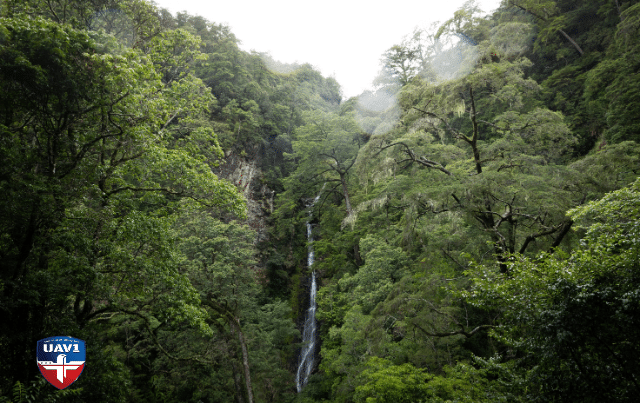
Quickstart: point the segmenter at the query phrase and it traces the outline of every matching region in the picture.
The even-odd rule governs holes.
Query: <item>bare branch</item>
[[[563,30],[559,28],[558,27],[558,32],[560,32],[574,47],[580,54],[581,56],[584,53],[580,46]],[[548,13],[544,10],[547,15],[547,17],[544,17],[538,14],[515,3],[513,3],[515,6],[529,13],[535,17],[541,20],[546,22],[548,21]]]
[[[573,224],[573,220],[570,220],[564,223],[563,222],[563,226],[558,235],[555,239],[551,246],[551,249],[558,247],[563,239],[569,231]]]
[[[537,238],[555,233],[566,225],[566,223],[562,223],[547,229],[546,229],[535,234],[530,235],[526,237],[519,251],[520,254],[524,254],[525,251],[531,241],[535,241]],[[568,228],[566,230],[568,233]],[[558,243],[559,245],[559,240]]]
[[[144,188],[128,186],[123,186],[125,187],[120,187],[106,193],[106,197],[109,197],[114,194],[117,193],[128,190],[131,190],[135,192],[163,192],[168,194],[179,195],[183,195],[184,193],[183,191],[177,192],[167,188]]]
[[[468,338],[472,336],[476,333],[483,329],[492,328],[496,326],[490,325],[481,325],[476,327],[470,331],[466,331],[464,326],[452,316],[445,312],[439,311],[431,302],[426,300],[422,298],[407,298],[408,300],[415,299],[419,300],[426,303],[432,311],[436,312],[437,314],[445,316],[451,320],[454,324],[460,327],[460,330],[453,331],[447,332],[431,332],[426,329],[416,322],[415,318],[411,322],[412,324],[426,335],[432,337],[448,337],[458,335],[463,335]]]
[[[422,110],[416,107],[412,108],[428,116],[434,117],[435,118],[439,120],[453,133],[456,138],[462,139],[468,142],[471,142],[471,139],[470,139],[466,136],[449,125],[448,121],[434,113],[424,110]]]
[[[405,148],[404,152],[408,155],[409,158],[399,162],[409,161],[414,162],[429,168],[434,168],[450,176],[454,175],[449,171],[441,164],[435,161],[430,160],[423,156],[417,158],[414,152],[406,143],[402,142],[396,142],[383,147],[373,156],[377,155],[385,149],[395,146],[400,145]]]
[[[443,248],[441,248],[442,253],[456,264],[463,270],[465,270],[469,267],[463,265],[459,262],[449,253]],[[454,279],[449,279],[446,281],[450,281]]]
[[[160,343],[157,337],[156,332],[158,327],[152,330],[150,318],[138,311],[119,307],[114,307],[110,308],[104,308],[97,311],[89,317],[94,317],[98,313],[112,312],[115,313],[123,313],[141,318],[144,322],[148,332],[156,346],[164,354],[172,360],[189,362],[194,361],[202,363],[213,363],[213,361],[206,360],[202,360],[197,357],[181,357],[170,354]]]
[[[504,164],[506,165],[501,165],[497,170],[498,172],[502,170],[502,169],[506,169],[516,167],[524,167],[524,165],[522,164]]]
[[[426,335],[432,337],[448,337],[458,335],[463,335],[468,338],[472,337],[476,333],[484,329],[493,328],[496,326],[490,325],[481,325],[476,327],[469,332],[464,330],[462,327],[461,330],[448,332],[430,332],[425,329],[414,321],[412,324],[422,332]]]

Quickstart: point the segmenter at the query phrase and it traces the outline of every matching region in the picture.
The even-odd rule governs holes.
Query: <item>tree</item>
[[[369,403],[413,402],[426,397],[434,397],[429,391],[427,383],[430,377],[429,375],[409,364],[397,365],[393,365],[386,360],[376,357],[372,357],[367,362],[367,369],[362,372],[360,381],[361,385],[356,388],[356,392],[354,396],[356,402]]]
[[[405,362],[441,375],[442,388],[477,388],[462,374],[449,379],[444,374],[470,352],[487,358],[501,348],[488,340],[487,332],[495,325],[495,312],[468,305],[447,290],[458,290],[467,286],[465,273],[472,261],[495,262],[502,273],[509,274],[509,257],[518,252],[534,257],[542,251],[571,247],[573,220],[565,215],[565,210],[628,182],[637,166],[636,147],[629,144],[605,148],[582,160],[567,164],[573,139],[561,115],[542,106],[537,100],[540,87],[524,75],[528,60],[494,60],[486,53],[469,76],[436,85],[415,80],[403,88],[400,98],[403,114],[397,127],[385,135],[373,136],[360,151],[355,167],[362,190],[356,196],[361,200],[349,222],[358,230],[378,237],[395,246],[400,245],[411,263],[404,268],[404,274],[393,282],[384,277],[385,269],[376,270],[377,291],[355,300],[369,285],[371,278],[367,258],[355,275],[346,275],[325,286],[321,294],[319,316],[333,326],[324,339],[323,352],[330,363],[321,364],[334,380],[334,393],[348,393],[367,356],[385,357],[400,365]],[[493,385],[487,395],[504,396],[505,391]],[[511,377],[512,392],[521,389]],[[503,367],[506,376],[514,372]]]
[[[474,273],[472,290],[465,294],[468,302],[484,309],[494,309],[502,313],[494,333],[496,338],[513,350],[508,357],[517,361],[529,390],[528,401],[576,401],[595,402],[604,400],[633,401],[639,390],[640,367],[635,358],[640,352],[638,342],[640,293],[637,263],[640,256],[637,239],[637,229],[640,224],[640,179],[631,186],[608,194],[601,199],[569,211],[569,215],[576,223],[576,227],[587,230],[581,246],[570,254],[544,254],[534,259],[513,255],[509,276],[498,274],[487,268],[481,268]]]
[[[640,121],[635,111],[640,102],[638,95],[638,86],[640,81],[637,71],[640,61],[638,57],[638,46],[630,39],[638,34],[640,25],[640,5],[636,4],[626,9],[622,14],[624,18],[618,25],[614,40],[609,49],[609,56],[603,60],[586,75],[584,98],[586,99],[588,111],[598,117],[597,122],[598,126],[603,129],[605,139],[614,142],[629,140],[639,141],[638,133],[640,129]]]
[[[516,395],[497,382],[492,382],[487,379],[491,376],[491,372],[497,372],[504,376],[507,371],[503,367],[497,370],[491,361],[484,363],[489,369],[477,369],[467,364],[459,364],[454,367],[447,367],[443,375],[435,376],[408,363],[395,365],[388,360],[372,356],[366,363],[366,369],[360,374],[354,397],[356,402],[374,403],[423,401],[433,403],[459,402],[464,403],[506,401],[519,401]]]
[[[182,321],[206,333],[205,317],[196,291],[180,271],[172,224],[185,203],[224,209],[242,216],[245,203],[233,185],[216,177],[210,170],[215,161],[199,151],[205,149],[218,156],[222,153],[210,128],[192,128],[176,139],[169,127],[172,122],[188,123],[205,111],[212,98],[200,81],[187,74],[169,84],[161,81],[160,69],[136,50],[119,48],[109,37],[84,32],[38,18],[2,19],[0,58],[0,186],[3,196],[0,200],[0,267],[2,286],[2,321],[12,333],[2,332],[0,343],[11,351],[7,368],[0,375],[6,385],[14,379],[29,380],[34,374],[28,358],[32,356],[33,341],[51,334],[75,334],[103,347],[105,342],[90,329],[110,320],[134,320],[152,342],[159,323]],[[78,382],[103,386],[85,389],[87,400],[100,400],[111,392],[108,383],[85,377]],[[96,360],[103,352],[98,348],[90,352]],[[120,54],[106,53],[112,44]]]
[[[471,41],[476,44],[485,38],[486,32],[482,32],[486,27],[486,20],[479,16],[482,12],[475,0],[467,0],[460,9],[456,10],[452,18],[443,23],[435,34],[435,38],[438,39],[447,34],[452,35],[457,35],[462,40],[467,42]]]
[[[406,85],[415,77],[419,77],[432,83],[436,83],[468,74],[470,68],[476,61],[475,45],[486,36],[485,29],[486,21],[476,16],[480,11],[474,1],[468,1],[460,10],[456,11],[454,17],[441,25],[435,23],[425,29],[415,29],[412,35],[402,41],[400,45],[395,45],[386,51],[381,60],[383,68],[378,77],[374,80],[374,84],[395,93],[402,87]]]
[[[230,334],[237,338],[240,349],[240,363],[244,380],[244,394],[248,403],[252,403],[254,398],[246,336],[240,321],[244,311],[256,308],[255,303],[257,287],[252,269],[253,260],[251,242],[254,236],[253,232],[233,222],[225,224],[205,215],[200,217],[196,216],[179,226],[183,237],[181,247],[188,260],[185,265],[192,284],[199,292],[201,301],[210,311],[210,315],[221,320],[227,324]],[[240,374],[234,361],[234,381],[237,381]]]
[[[294,177],[303,183],[307,183],[309,187],[316,187],[320,184],[332,182],[339,182],[336,186],[327,190],[332,193],[339,185],[345,202],[347,215],[352,214],[352,209],[347,182],[347,178],[349,171],[355,163],[357,151],[360,144],[360,131],[352,115],[348,114],[340,115],[329,113],[315,112],[307,115],[306,119],[310,122],[296,130],[295,139],[292,143],[294,152],[292,156],[298,160],[298,166]]]
[[[381,302],[386,299],[392,288],[393,283],[401,279],[401,273],[407,263],[407,258],[400,248],[393,248],[376,238],[369,236],[360,240],[360,249],[365,262],[353,276],[346,274],[338,283],[342,291],[349,294],[350,305],[359,305],[362,309],[363,313],[368,314]]]
[[[514,6],[529,13],[537,19],[543,24],[542,29],[539,34],[539,41],[546,41],[554,32],[559,32],[566,40],[570,42],[577,52],[582,56],[584,52],[577,42],[566,32],[563,29],[566,23],[566,16],[561,14],[554,0],[512,0],[509,4]]]
[[[554,175],[559,179],[569,174],[560,164],[565,157],[555,151],[566,150],[573,140],[560,115],[535,105],[531,98],[539,88],[532,80],[524,78],[522,69],[529,64],[524,59],[515,63],[504,61],[497,63],[484,63],[467,77],[436,86],[426,83],[408,86],[403,93],[401,104],[405,110],[403,121],[408,126],[407,133],[399,136],[395,133],[371,139],[359,157],[359,172],[365,173],[373,168],[369,161],[390,164],[394,179],[389,178],[389,188],[405,188],[415,177],[403,173],[410,169],[418,175],[417,166],[430,171],[424,178],[424,187],[406,192],[400,191],[393,196],[409,201],[415,206],[411,224],[415,229],[415,220],[424,215],[453,214],[463,213],[481,227],[477,235],[490,237],[497,258],[505,269],[503,254],[517,251],[524,253],[534,241],[553,236],[548,246],[558,246],[570,227],[570,222],[562,217],[562,209],[557,206],[558,201],[576,199],[561,180],[557,183],[544,179]],[[389,169],[382,166],[375,171]]]
[[[405,86],[418,72],[419,62],[417,49],[410,48],[406,42],[400,45],[395,45],[388,49],[383,55],[381,61],[383,68],[379,75],[374,82],[374,84],[392,86],[396,85]]]
[[[79,30],[88,29],[96,32],[101,30],[116,37],[121,43],[129,47],[139,47],[158,34],[165,28],[161,22],[160,13],[155,5],[144,0],[7,0],[4,15],[8,17],[16,16],[22,13],[31,16],[38,16],[60,24],[68,24]]]

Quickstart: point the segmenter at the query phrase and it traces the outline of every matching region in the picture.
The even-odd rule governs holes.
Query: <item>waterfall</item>
[[[317,323],[315,318],[316,306],[316,296],[317,288],[315,271],[312,269],[311,278],[311,286],[309,302],[309,307],[306,313],[302,337],[303,347],[300,353],[300,359],[296,377],[296,384],[297,390],[299,393],[307,383],[314,364],[315,347]],[[309,218],[306,224],[307,228],[308,250],[308,268],[311,269],[314,262],[314,255],[312,225],[311,222],[312,209],[320,196],[320,192],[314,199],[309,207]]]

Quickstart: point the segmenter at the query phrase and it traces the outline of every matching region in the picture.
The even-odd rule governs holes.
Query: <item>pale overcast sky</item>
[[[306,2],[299,0],[154,0],[157,5],[173,13],[185,11],[193,15],[199,15],[213,22],[227,24],[241,42],[241,49],[248,51],[269,52],[275,60],[288,63],[310,63],[327,76],[332,76],[340,83],[345,99],[360,94],[363,90],[368,89],[380,69],[380,57],[385,50],[398,43],[416,27],[425,28],[435,21],[445,21],[453,16],[453,12],[462,6],[466,0],[399,0],[374,2],[370,0],[325,0],[321,2]],[[501,0],[478,0],[483,11],[489,12],[497,8]]]

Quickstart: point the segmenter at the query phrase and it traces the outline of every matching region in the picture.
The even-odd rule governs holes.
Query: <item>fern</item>
[[[26,396],[26,390],[24,386],[20,381],[16,381],[13,388],[13,393],[14,403],[21,403],[23,402]]]

